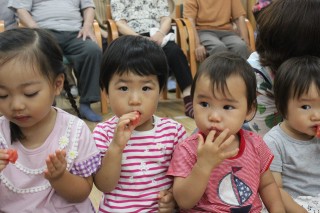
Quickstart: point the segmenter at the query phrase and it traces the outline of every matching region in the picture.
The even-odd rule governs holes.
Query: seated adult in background
[[[188,62],[184,54],[178,45],[170,39],[165,43],[165,41],[171,31],[171,19],[167,0],[150,0],[142,2],[140,1],[116,0],[111,0],[111,7],[112,17],[116,22],[119,33],[123,35],[128,35],[147,36],[161,46],[167,58],[168,64],[171,72],[173,72],[177,80],[177,82],[182,92],[185,108],[185,114],[193,119],[193,112],[192,99],[190,95],[192,81],[192,77]]]
[[[0,20],[3,20],[5,25],[5,28],[6,30],[11,29],[17,27],[17,22],[14,11],[10,10],[8,7],[8,1],[10,0],[1,0],[0,3]]]
[[[183,6],[183,16],[192,22],[195,34],[195,38],[196,46],[195,53],[197,61],[203,61],[208,55],[212,55],[214,53],[225,51],[231,51],[239,54],[242,58],[247,59],[249,55],[249,42],[248,33],[245,21],[245,17],[246,13],[240,0],[216,0],[212,1],[204,0],[185,0]],[[234,21],[239,32],[240,36],[237,33],[233,28],[233,23]]]
[[[250,55],[248,61],[254,69],[257,80],[257,90],[258,94],[257,99],[257,111],[255,117],[248,123],[250,128],[262,136],[283,119],[276,108],[275,103],[273,89],[273,84],[274,78],[280,65],[289,58],[307,55],[320,57],[320,17],[319,13],[320,7],[320,0],[276,0],[261,12],[257,21],[259,28],[256,41],[256,51]]]
[[[24,26],[32,28],[41,28],[48,29],[57,40],[62,50],[64,55],[73,65],[78,84],[80,99],[80,105],[79,110],[82,117],[90,121],[97,122],[102,120],[102,117],[94,112],[91,108],[91,103],[100,101],[99,75],[102,52],[97,43],[92,27],[94,19],[94,4],[92,0],[66,0],[62,1],[50,0],[41,1],[27,0],[9,0],[9,7],[16,9],[19,19]]]

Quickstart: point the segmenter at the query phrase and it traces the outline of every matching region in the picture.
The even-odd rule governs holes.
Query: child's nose
[[[13,99],[12,97],[11,108],[11,109],[17,111],[17,110],[21,110],[25,108],[25,104],[24,104],[22,99],[18,97],[14,97]]]
[[[319,121],[320,119],[320,110],[316,110],[312,115],[311,119],[314,121]]]
[[[132,105],[139,105],[141,103],[141,99],[139,93],[140,92],[132,92],[131,96],[130,94],[129,104]]]
[[[209,120],[212,122],[220,122],[221,120],[221,116],[218,110],[212,110],[209,116]]]

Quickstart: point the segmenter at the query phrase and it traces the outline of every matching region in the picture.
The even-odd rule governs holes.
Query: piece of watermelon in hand
[[[18,155],[17,150],[13,149],[8,149],[7,152],[9,156],[8,161],[11,163],[15,163],[18,158]]]
[[[137,111],[136,114],[137,112],[137,117],[133,120],[131,122],[132,125],[135,126],[140,122],[141,115],[140,112]]]
[[[320,124],[318,127],[317,125],[316,136],[318,138],[320,138]]]

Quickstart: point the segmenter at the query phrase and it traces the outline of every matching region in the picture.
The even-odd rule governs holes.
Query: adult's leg
[[[208,54],[211,55],[215,53],[221,52],[224,51],[228,51],[228,49],[226,45],[221,41],[218,34],[216,33],[219,31],[207,30],[199,30],[198,33],[201,44],[205,47]]]
[[[238,54],[243,58],[246,59],[248,58],[250,53],[246,44],[244,40],[243,40],[235,33],[234,32],[222,31],[220,35],[221,37],[221,41],[226,45],[229,50]]]
[[[80,38],[76,38],[79,32],[54,32],[54,34],[57,38],[63,50],[65,56],[73,65],[78,82],[79,93],[80,97],[80,114],[85,118],[91,121],[97,122],[102,120],[101,116],[92,111],[90,104],[96,102],[100,101],[100,93],[99,82],[100,66],[102,58],[102,51],[97,44],[92,41],[88,39],[84,41]]]
[[[193,117],[193,113],[192,100],[190,95],[190,91],[192,82],[192,76],[190,68],[186,57],[179,46],[174,42],[173,41],[169,41],[163,48],[164,52],[165,52],[170,70],[173,72],[176,78],[178,84],[182,92],[183,97],[185,105],[185,114],[190,117]]]
[[[165,52],[170,70],[173,72],[177,80],[177,82],[181,90],[183,91],[192,84],[192,78],[191,71],[189,67],[188,62],[186,57],[179,46],[174,42],[173,41],[169,41],[163,48],[164,53]]]

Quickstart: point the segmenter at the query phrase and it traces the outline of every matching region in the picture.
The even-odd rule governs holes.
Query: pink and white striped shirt
[[[105,193],[99,207],[99,212],[156,212],[158,208],[158,200],[157,196],[160,191],[168,189],[172,186],[173,178],[166,175],[170,162],[174,148],[177,144],[186,138],[186,132],[184,128],[180,123],[168,118],[160,118],[154,115],[154,129],[147,131],[134,131],[123,152],[122,165],[120,177],[117,187],[111,193]],[[108,148],[113,138],[114,130],[119,120],[116,116],[110,119],[97,125],[93,133],[96,144],[103,156]]]

